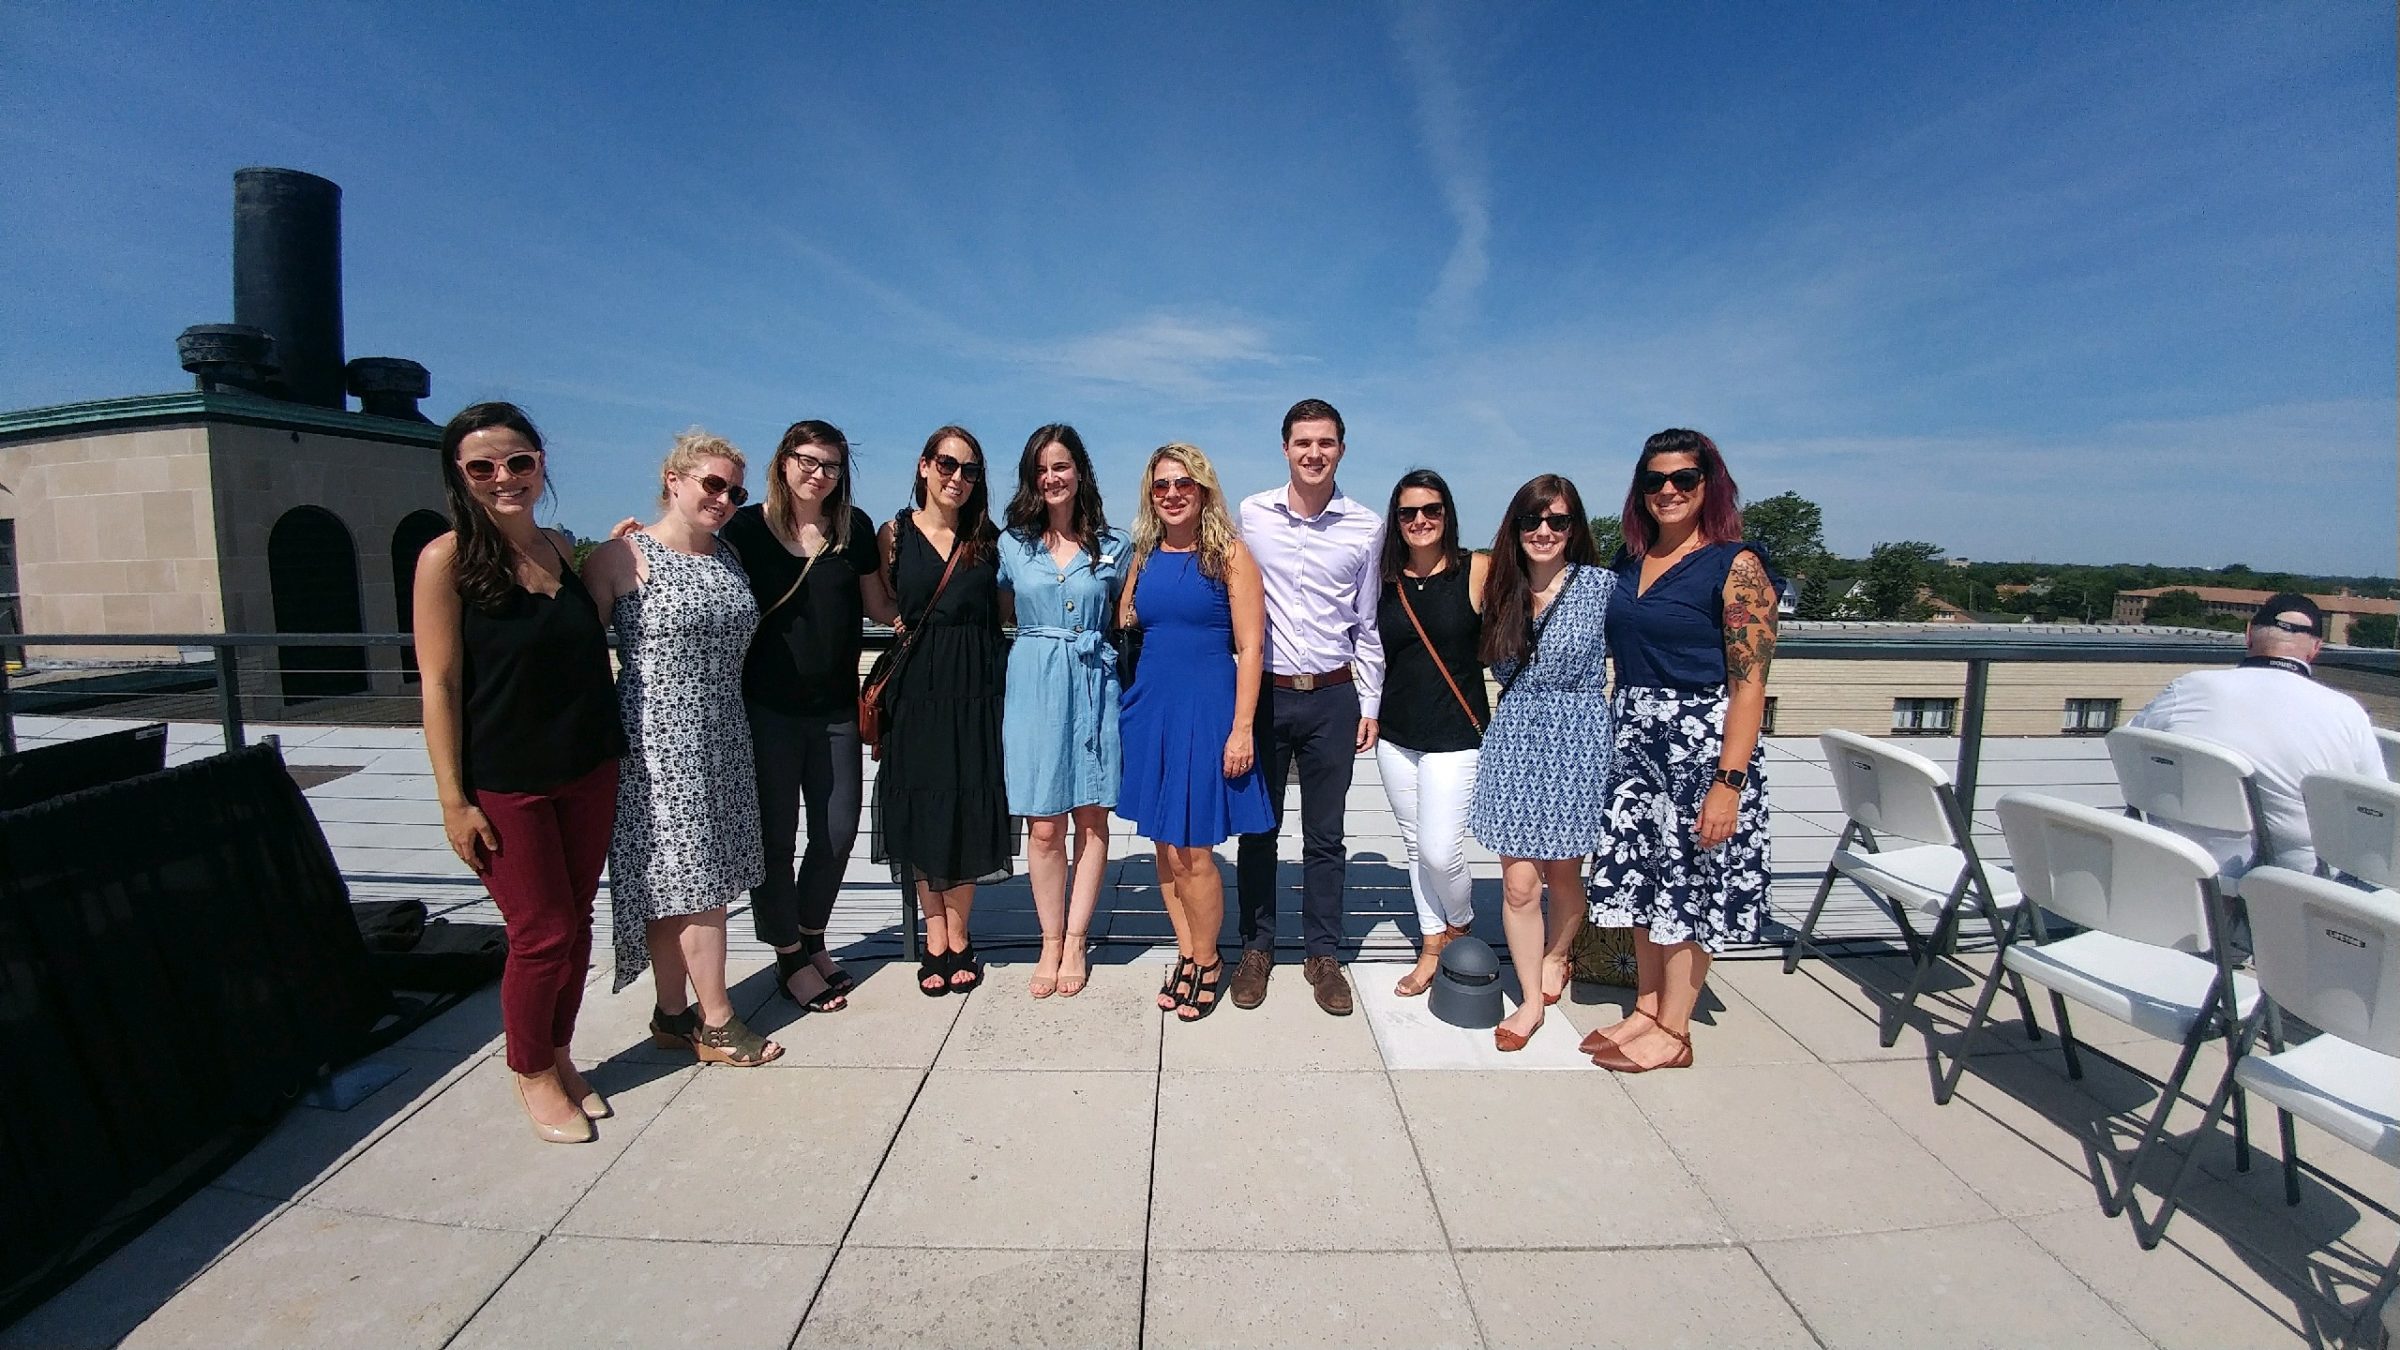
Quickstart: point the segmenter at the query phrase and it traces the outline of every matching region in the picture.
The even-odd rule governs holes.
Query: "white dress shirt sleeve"
[[[1379,612],[1382,582],[1381,563],[1381,531],[1379,527],[1371,534],[1360,573],[1355,602],[1355,658],[1361,718],[1378,719],[1386,665],[1379,629]]]

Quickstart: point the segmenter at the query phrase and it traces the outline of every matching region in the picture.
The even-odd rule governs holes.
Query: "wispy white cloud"
[[[1187,401],[1208,401],[1233,394],[1232,379],[1245,372],[1260,374],[1296,363],[1275,350],[1266,329],[1246,319],[1156,312],[1119,326],[1026,350],[1024,360],[1070,379],[1128,387]]]
[[[1479,293],[1490,271],[1491,191],[1484,159],[1477,146],[1471,119],[1452,58],[1454,38],[1434,0],[1407,0],[1399,9],[1394,28],[1402,66],[1408,76],[1418,131],[1444,205],[1456,226],[1456,239],[1420,315],[1420,330],[1427,339],[1437,341],[1474,317]]]

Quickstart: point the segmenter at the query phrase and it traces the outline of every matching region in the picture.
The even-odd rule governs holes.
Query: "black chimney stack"
[[[270,333],[289,400],[334,409],[346,409],[340,245],[340,187],[327,179],[295,170],[253,166],[235,173],[234,279],[236,323]]]

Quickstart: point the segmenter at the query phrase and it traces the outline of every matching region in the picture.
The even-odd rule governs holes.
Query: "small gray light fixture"
[[[1429,996],[1429,1009],[1440,1021],[1466,1029],[1487,1029],[1497,1026],[1503,1017],[1501,962],[1489,945],[1471,936],[1461,936],[1444,947]]]

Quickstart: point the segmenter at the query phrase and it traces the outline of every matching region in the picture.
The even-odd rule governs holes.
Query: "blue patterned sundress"
[[[1589,884],[1590,919],[1600,927],[1643,927],[1658,945],[1693,942],[1711,954],[1756,942],[1768,908],[1773,856],[1762,737],[1752,748],[1733,835],[1715,849],[1699,848],[1696,831],[1699,814],[1720,763],[1729,704],[1721,628],[1722,589],[1736,559],[1745,551],[1766,555],[1756,545],[1730,541],[1707,545],[1640,590],[1641,557],[1624,555],[1610,625],[1622,653],[1614,697],[1615,743],[1603,846],[1598,850]]]
[[[1537,621],[1540,634],[1532,662],[1520,673],[1512,662],[1493,667],[1505,691],[1495,703],[1483,741],[1470,824],[1477,841],[1502,856],[1545,860],[1580,859],[1597,851],[1603,839],[1612,721],[1606,686],[1607,651],[1604,620],[1618,578],[1602,567],[1574,564],[1558,595]]]

